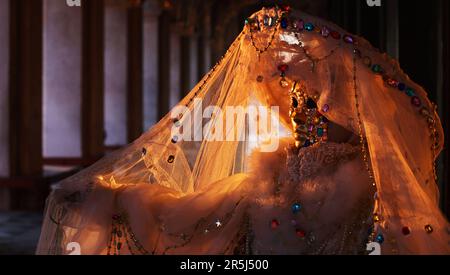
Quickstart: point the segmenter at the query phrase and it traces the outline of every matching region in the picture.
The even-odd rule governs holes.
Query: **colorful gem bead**
[[[372,62],[370,58],[371,57],[365,56],[363,59],[364,66],[365,64],[368,68],[369,67],[372,65]]]
[[[378,242],[380,244],[382,244],[384,241],[384,236],[382,234],[378,234],[375,239],[377,243]]]
[[[286,73],[289,68],[290,67],[286,64],[282,64],[278,66],[278,70],[281,71],[279,72],[283,74]]]
[[[332,38],[336,39],[337,40],[341,39],[341,35],[340,33],[336,31],[332,31],[331,34]]]
[[[405,93],[410,97],[412,97],[416,95],[414,90],[411,88],[407,87],[405,90]]]
[[[343,39],[346,43],[353,44],[354,42],[354,38],[352,36],[348,35],[344,35]]]
[[[407,226],[406,226],[402,228],[402,234],[405,235],[405,236],[410,234],[411,233],[411,229]]]
[[[306,232],[300,229],[296,229],[296,235],[301,238],[304,238],[306,236]]]
[[[413,106],[417,107],[421,107],[422,104],[420,99],[416,96],[414,96],[411,98],[411,102]]]
[[[304,29],[308,31],[313,31],[315,27],[312,23],[307,23],[305,24],[304,25]]]
[[[380,65],[376,64],[375,63],[372,67],[372,71],[377,74],[381,74],[383,73],[383,69]]]
[[[281,20],[280,24],[281,28],[286,29],[288,26],[288,22],[287,18],[283,17]]]
[[[273,219],[271,222],[271,228],[273,229],[277,229],[280,225],[279,221],[277,219]]]
[[[323,27],[321,30],[321,35],[326,38],[329,37],[330,33],[330,31],[327,27]]]
[[[387,81],[388,85],[393,87],[396,88],[398,87],[399,83],[399,82],[393,79],[388,79]]]
[[[171,155],[170,157],[169,155],[167,162],[168,160],[168,163],[172,164],[174,162],[175,158],[175,156]]]
[[[375,223],[380,222],[381,219],[379,215],[378,214],[374,214],[373,216],[373,220]]]
[[[293,20],[292,22],[292,26],[294,30],[299,32],[304,30],[304,21],[300,19],[298,20]]]
[[[299,203],[294,203],[291,208],[292,212],[295,214],[299,213],[302,207],[301,206]]]
[[[425,229],[426,233],[430,234],[433,233],[434,230],[432,226],[428,224],[428,225],[425,226]]]

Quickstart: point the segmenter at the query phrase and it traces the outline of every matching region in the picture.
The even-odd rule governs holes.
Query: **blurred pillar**
[[[128,41],[127,84],[128,88],[127,111],[128,142],[131,142],[136,139],[142,134],[143,116],[143,56],[143,11],[141,2],[139,0],[128,7]]]
[[[127,92],[128,88],[127,79],[127,54],[128,32],[127,27],[128,9],[127,0],[114,1],[110,0],[106,0],[105,5],[104,54],[105,52],[104,63],[104,112],[105,146],[113,148],[127,144],[128,140],[127,127]]]
[[[181,37],[177,25],[173,24],[170,30],[170,86],[170,90],[169,110],[172,108],[180,101],[182,93],[181,88]]]
[[[8,79],[9,69],[9,46],[0,47],[0,177],[9,177],[9,95],[8,91],[9,83]],[[6,45],[9,45],[9,4],[10,0],[0,0],[0,41]],[[2,197],[0,193],[0,201],[2,201]]]
[[[143,86],[143,123],[144,130],[147,130],[157,122],[158,118],[158,40],[158,17],[161,12],[159,4],[156,0],[148,0],[144,2],[143,21],[144,19],[143,28],[143,42],[144,46],[143,53]]]
[[[197,83],[198,83],[200,79],[198,76],[199,75],[198,71],[199,67],[198,62],[199,62],[198,53],[198,45],[197,47],[198,42],[198,38],[197,34],[194,34],[194,35],[190,37],[190,50],[189,54],[190,58],[190,70],[189,68],[190,73],[188,90],[183,92],[187,93],[186,94],[192,90]]]
[[[43,153],[45,158],[52,157],[81,157],[81,115],[80,111],[81,105],[81,42],[82,24],[81,7],[69,7],[64,1],[44,0],[44,52],[43,79],[44,83],[43,94]]]
[[[392,0],[384,2],[386,6],[385,8],[386,14],[385,18],[386,18],[385,22],[386,26],[385,25],[386,33],[386,48],[387,52],[392,58],[399,59],[399,9],[398,0]]]
[[[441,13],[441,17],[442,35],[441,39],[442,53],[442,87],[438,102],[441,112],[441,118],[445,131],[446,144],[444,147],[443,160],[441,169],[442,173],[441,182],[444,188],[443,192],[444,209],[449,219],[450,219],[450,151],[449,146],[450,138],[450,3],[446,0],[441,0],[439,6]]]
[[[199,80],[202,79],[205,74],[210,70],[211,66],[211,55],[212,57],[211,48],[211,19],[210,10],[211,2],[207,3],[203,3],[202,8],[202,16],[200,16],[199,31],[197,47],[197,52],[198,60],[197,64],[198,68],[197,71],[198,75],[197,79]]]
[[[40,177],[42,172],[42,84],[43,23],[43,9],[42,0],[10,1],[10,96],[10,168],[11,176],[16,177]]]
[[[103,154],[104,136],[104,106],[103,102],[104,88],[104,0],[96,0],[94,1],[83,1],[82,10],[83,27],[82,52],[82,150],[84,158],[94,159],[98,158]]]
[[[171,87],[170,83],[171,79],[170,77],[171,53],[170,47],[171,43],[170,34],[170,15],[168,10],[163,10],[159,16],[158,37],[158,57],[159,55],[158,64],[158,119],[160,119],[168,113],[170,105],[170,91]]]
[[[189,93],[191,84],[191,63],[195,58],[190,56],[191,52],[191,37],[188,35],[184,35],[180,37],[180,62],[179,66],[180,70],[180,97],[183,97]]]
[[[9,94],[8,90],[9,84],[8,78],[9,72],[9,46],[8,48],[9,40],[9,4],[10,0],[0,0],[0,39],[6,46],[0,48],[0,178],[4,178],[8,177],[10,173],[9,144]],[[9,209],[10,203],[10,194],[9,189],[0,187],[0,211]]]

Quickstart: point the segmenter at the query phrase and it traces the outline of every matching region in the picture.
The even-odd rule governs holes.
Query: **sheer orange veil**
[[[294,81],[302,81],[308,88],[308,92],[318,96],[318,107],[329,120],[363,137],[363,144],[368,156],[369,169],[377,189],[375,212],[376,230],[384,236],[382,254],[446,254],[450,252],[448,223],[438,207],[438,191],[434,173],[434,162],[443,147],[443,130],[437,114],[424,89],[410,79],[400,68],[397,62],[374,48],[364,39],[350,34],[336,25],[298,11],[292,11],[286,16],[288,25],[256,30],[249,21],[221,60],[170,113],[130,145],[105,157],[92,166],[58,184],[48,199],[38,253],[61,253],[72,236],[78,234],[87,226],[109,229],[109,223],[95,220],[96,212],[112,204],[111,199],[98,194],[138,184],[158,184],[181,196],[220,189],[224,179],[234,175],[247,173],[251,149],[262,146],[287,131],[288,95]],[[249,114],[239,117],[226,107],[231,106],[247,109],[251,106],[262,106],[275,121],[279,122],[280,130],[270,128],[263,133],[250,133],[251,123],[259,120],[249,119]],[[229,140],[194,138],[195,133],[209,133],[218,128],[223,129],[223,136],[235,136]],[[288,64],[285,79],[289,84],[286,88],[279,85],[281,79],[278,65]],[[235,118],[233,128],[226,128],[225,118],[228,114]],[[212,109],[209,115],[202,112],[209,106],[214,106],[221,110],[221,116]],[[190,130],[193,141],[179,138]],[[264,16],[264,9],[251,17]],[[271,108],[279,105],[279,115]]]

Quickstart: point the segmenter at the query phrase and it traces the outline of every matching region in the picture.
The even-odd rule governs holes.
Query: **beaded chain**
[[[329,53],[324,56],[318,58],[313,56],[305,49],[304,44],[301,40],[298,32],[294,32],[294,34],[296,38],[299,43],[300,47],[305,55],[311,63],[311,71],[314,72],[317,64],[322,61],[325,60],[333,55],[341,46],[341,44],[339,44],[336,48],[332,49]]]
[[[181,234],[168,233],[169,236],[181,238],[183,241],[181,244],[169,246],[164,249],[163,256],[170,250],[179,248],[183,247],[187,245],[191,242],[199,228],[208,220],[203,217],[198,220],[196,224],[192,233],[188,235],[183,233]],[[225,214],[224,218],[222,220],[218,219],[214,224],[210,224],[205,227],[202,234],[208,234],[211,232],[227,225],[233,216],[237,208],[241,202],[245,198],[243,197],[237,201],[231,211]]]
[[[357,78],[356,60],[356,56],[354,54],[353,56],[353,87],[354,91],[355,105],[357,113],[358,127],[358,132],[361,149],[362,154],[364,163],[365,163],[365,167],[367,171],[372,184],[372,186],[377,186],[376,185],[371,167],[368,156],[366,145],[366,141],[364,136],[363,129],[362,121],[361,117],[358,93]]]
[[[251,41],[252,45],[257,52],[258,53],[258,57],[263,53],[267,51],[271,46],[275,38],[275,36],[279,29],[280,25],[280,21],[282,17],[278,17],[276,20],[275,25],[275,27],[272,33],[269,41],[267,45],[262,48],[258,48],[255,42],[253,34],[253,26],[251,25],[249,26]],[[279,12],[277,11],[276,11],[277,13]]]
[[[132,229],[127,216],[126,212],[123,211],[119,214],[114,214],[112,217],[111,231],[110,238],[107,245],[107,255],[121,255],[124,245],[126,245],[130,254],[133,255],[139,254],[144,255],[155,255],[159,239],[156,242],[155,248],[151,253],[140,243]],[[184,247],[190,243],[199,229],[207,222],[207,219],[203,217],[198,220],[191,234],[180,233],[182,234],[167,233],[167,236],[179,238],[183,241],[179,244],[168,246],[163,250],[162,254],[164,255],[170,250]],[[215,223],[206,225],[203,230],[203,234],[208,234],[213,231],[221,228],[227,225],[233,216],[238,206],[245,197],[241,197],[235,204],[233,208],[221,219],[217,219]],[[160,231],[165,231],[164,226],[160,226]]]
[[[146,255],[150,254],[137,239],[129,223],[126,213],[122,213],[113,215],[112,220],[112,229],[109,242],[107,248],[107,255],[119,255],[124,245],[124,239],[130,254],[134,255],[137,253],[133,248],[133,244],[135,249],[141,254]]]

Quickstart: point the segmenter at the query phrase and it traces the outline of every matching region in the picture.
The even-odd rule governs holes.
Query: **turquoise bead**
[[[304,26],[304,28],[308,31],[313,31],[315,27],[314,26],[312,23],[306,23]]]
[[[408,96],[411,97],[415,96],[416,95],[414,90],[411,88],[410,87],[406,88],[406,91],[405,91]]]
[[[372,71],[375,73],[379,74],[383,72],[383,70],[381,66],[377,64],[374,64],[372,67]]]
[[[376,242],[379,242],[377,243],[382,244],[384,241],[384,236],[382,234],[378,234],[376,237]]]
[[[320,137],[322,137],[324,133],[324,132],[323,128],[318,128],[317,131],[317,135]]]

